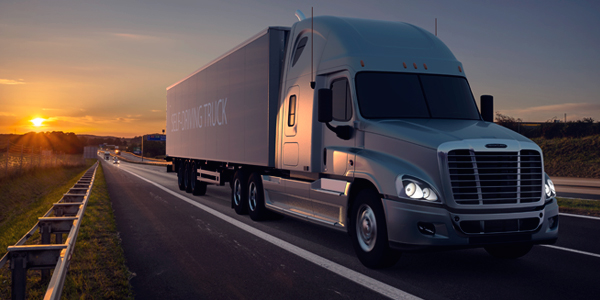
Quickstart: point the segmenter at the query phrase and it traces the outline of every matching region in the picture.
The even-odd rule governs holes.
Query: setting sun
[[[30,120],[33,124],[35,127],[39,127],[43,125],[43,122],[47,120],[46,119],[40,118],[37,118]]]

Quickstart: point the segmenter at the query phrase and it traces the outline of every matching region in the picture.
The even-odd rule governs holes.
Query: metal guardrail
[[[6,254],[0,261],[0,269],[9,261],[12,275],[11,295],[13,299],[25,299],[26,292],[27,270],[32,269],[41,269],[42,280],[47,280],[50,274],[50,270],[54,268],[44,299],[59,299],[61,295],[68,268],[75,245],[82,219],[94,181],[98,164],[98,162],[92,166],[68,192],[49,210],[43,217],[38,218],[38,223],[13,246],[9,246]],[[42,241],[40,245],[23,245],[39,228]],[[56,237],[55,244],[51,244],[51,237],[53,233]],[[63,234],[68,234],[67,238],[63,244]]]

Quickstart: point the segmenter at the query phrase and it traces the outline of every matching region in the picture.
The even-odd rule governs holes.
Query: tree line
[[[141,136],[130,138],[104,137],[88,136],[79,136],[71,132],[54,131],[52,132],[32,132],[22,135],[4,135],[4,144],[0,145],[0,151],[7,146],[6,136],[11,144],[17,144],[43,150],[50,150],[57,153],[72,154],[82,154],[85,146],[93,146],[97,147],[104,144],[118,146],[121,150],[132,151],[136,147],[141,147]],[[144,143],[144,156],[152,157],[165,155],[165,142],[155,141],[146,141]]]
[[[495,123],[503,126],[521,134],[529,138],[533,138],[542,137],[547,139],[560,138],[579,138],[587,136],[596,135],[600,135],[600,122],[595,122],[591,117],[573,121],[563,122],[548,122],[542,123],[524,122],[519,118],[514,118],[509,116],[496,113]]]

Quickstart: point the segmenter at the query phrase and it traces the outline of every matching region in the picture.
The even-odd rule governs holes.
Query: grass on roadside
[[[58,168],[42,169],[35,172],[25,173],[24,175],[2,181],[0,185],[0,256],[5,254],[8,246],[13,245],[28,231],[36,224],[38,217],[42,217],[52,206],[52,204],[58,201],[77,181],[93,163],[90,159],[89,165],[70,168]]]
[[[600,216],[600,200],[590,200],[574,199],[557,197],[558,202],[559,206],[560,212],[565,213],[570,213],[583,215],[594,216]]]
[[[129,283],[130,273],[125,266],[125,259],[116,228],[112,207],[101,166],[97,170],[96,177],[84,215],[67,275],[61,299],[133,299],[131,287]],[[39,209],[42,213],[26,212],[34,217],[34,221],[24,227],[25,231],[18,236],[17,240],[34,225],[37,218],[42,215],[82,176],[84,172],[80,172],[65,184],[51,191],[44,199],[48,198],[48,204]],[[27,299],[41,299],[47,290],[47,282],[41,282],[40,271],[28,270],[27,293]],[[10,270],[8,265],[0,270],[0,299],[10,298]],[[40,237],[38,232],[28,240],[27,244],[39,244]],[[0,231],[0,235],[5,231]]]
[[[125,265],[125,257],[121,245],[121,240],[117,231],[111,202],[101,166],[97,170],[96,177],[83,220],[63,292],[63,299],[134,299],[129,281],[131,274]]]
[[[600,135],[594,135],[581,138],[557,138],[553,139],[537,138],[531,139],[539,145],[543,152],[545,171],[551,176],[569,177],[590,178],[600,178],[600,151],[598,151],[600,144]]]

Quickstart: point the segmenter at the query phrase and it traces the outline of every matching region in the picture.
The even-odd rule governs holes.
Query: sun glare
[[[39,127],[43,125],[43,122],[47,119],[40,118],[36,118],[29,121],[32,122],[35,127]]]

